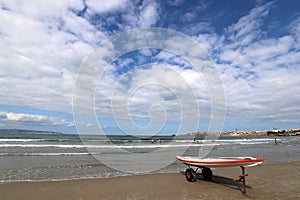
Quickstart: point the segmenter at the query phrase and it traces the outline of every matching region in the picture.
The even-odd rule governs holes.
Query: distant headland
[[[64,133],[49,131],[43,131],[33,130],[17,129],[0,129],[0,134],[37,134],[54,135],[59,135]]]

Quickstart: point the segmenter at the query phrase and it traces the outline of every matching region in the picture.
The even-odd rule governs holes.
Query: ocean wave
[[[0,153],[0,156],[70,156],[87,155],[91,155],[91,153],[77,152],[79,153],[68,153],[61,152],[57,153]]]
[[[40,141],[44,141],[44,139],[14,139],[4,138],[0,138],[0,142],[33,142]]]
[[[241,142],[247,142],[262,141],[274,141],[274,139],[268,138],[253,138],[249,139],[243,138],[245,139],[225,139],[209,140],[200,140],[200,142],[226,142],[230,143]],[[277,140],[279,140],[278,138]]]
[[[181,148],[188,147],[200,147],[207,146],[232,145],[232,143],[224,142],[217,141],[208,143],[209,142],[204,142],[200,141],[199,143],[185,143],[157,144],[148,144],[140,145],[142,144],[130,145],[123,145],[117,144],[119,145],[107,144],[100,145],[82,144],[0,144],[0,148],[89,148],[108,149],[140,149],[145,148],[143,149],[160,148],[172,148],[181,147]],[[262,144],[266,144],[270,142],[266,141],[239,141],[239,142],[235,144],[245,145]]]

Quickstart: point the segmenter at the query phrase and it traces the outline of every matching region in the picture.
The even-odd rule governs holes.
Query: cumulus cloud
[[[118,10],[119,9],[124,9],[126,6],[127,0],[116,0],[104,1],[100,2],[96,0],[87,0],[85,1],[88,8],[89,9],[93,11],[93,12],[100,13]]]
[[[154,2],[148,1],[150,2],[145,1],[143,5],[142,4],[141,14],[140,14],[138,23],[140,27],[149,27],[157,22],[159,15],[158,4]]]
[[[83,59],[90,53],[95,45],[105,37],[103,33],[91,25],[89,21],[74,14],[73,9],[83,9],[84,5],[81,1],[64,2],[60,1],[43,2],[23,1],[2,1],[0,30],[2,39],[0,43],[2,51],[0,51],[0,61],[1,65],[0,72],[0,87],[1,91],[0,100],[1,104],[29,106],[30,107],[41,109],[71,112],[71,108],[73,84],[74,79]]]
[[[285,123],[295,123],[295,117],[300,111],[293,106],[298,104],[299,100],[299,96],[294,94],[299,93],[299,81],[294,75],[300,73],[299,68],[295,67],[300,64],[299,53],[299,47],[297,47],[297,37],[293,32],[297,26],[297,20],[293,22],[290,33],[277,38],[266,37],[262,29],[263,22],[270,11],[272,4],[268,3],[257,7],[250,11],[249,14],[243,17],[236,23],[227,28],[224,39],[211,40],[218,48],[218,54],[212,54],[218,62],[218,68],[222,71],[222,75],[227,97],[227,121],[242,121],[247,122],[251,121],[262,122],[270,122],[276,124],[285,121]],[[208,48],[212,53],[214,46],[207,45]],[[286,110],[291,107],[290,112],[286,114]]]
[[[94,49],[100,42],[119,32],[135,28],[155,26],[163,19],[163,7],[160,2],[144,0],[140,2],[136,1],[118,0],[102,2],[91,0],[62,1],[56,0],[46,2],[25,0],[19,1],[3,0],[0,4],[0,92],[0,105],[16,105],[39,109],[72,113],[72,103],[73,87],[82,62]],[[195,12],[188,11],[181,17],[187,24],[180,24],[181,28],[175,30],[183,30],[197,41],[209,54],[215,62],[223,81],[227,99],[227,112],[229,121],[237,121],[268,120],[274,122],[294,123],[299,122],[299,110],[297,106],[300,99],[299,82],[300,47],[300,18],[296,17],[287,27],[287,32],[283,35],[274,38],[264,32],[263,26],[275,3],[260,4],[229,26],[221,33],[217,33],[211,22],[199,19],[196,23],[192,23],[197,16]],[[179,57],[162,51],[148,50],[143,49],[138,57],[130,57],[116,62],[111,71],[107,71],[101,82],[105,84],[98,88],[96,95],[96,106],[97,114],[102,117],[113,117],[111,101],[114,103],[115,117],[141,119],[149,120],[150,116],[157,120],[166,116],[160,111],[166,112],[171,120],[180,119],[181,110],[185,110],[189,114],[191,119],[197,118],[197,113],[209,115],[210,103],[208,90],[198,73],[188,63]],[[27,121],[49,123],[60,123],[57,119],[34,115],[3,112],[0,115],[0,120],[19,121]],[[191,90],[196,97],[197,102],[200,107],[196,113],[190,106],[189,95],[185,92]],[[183,0],[165,2],[170,7],[183,5]],[[90,70],[85,76],[87,81],[96,75]],[[151,65],[145,65],[149,57],[157,62]],[[199,10],[207,8],[207,4],[199,4]],[[124,104],[128,105],[128,109],[124,109]],[[185,44],[176,43],[177,47]],[[82,90],[83,98],[86,91]],[[182,101],[178,102],[178,96]],[[158,105],[165,109],[160,109]]]
[[[49,116],[33,114],[17,113],[2,111],[0,111],[0,126],[6,126],[25,125],[44,126],[42,125],[53,126],[51,125],[58,126],[72,126],[72,123],[65,120],[65,119],[58,117]]]
[[[96,104],[99,116],[108,116],[112,109],[117,118],[126,118],[130,117],[134,119],[160,120],[167,114],[169,120],[178,120],[182,118],[183,111],[185,115],[190,117],[183,120],[198,120],[201,110],[197,107],[200,105],[209,105],[209,100],[210,98],[206,87],[199,73],[191,69],[189,70],[185,70],[177,66],[166,63],[162,63],[158,64],[150,64],[141,66],[132,70],[121,76],[114,74],[108,75],[110,80],[114,80],[105,84],[101,84],[101,87],[97,87]],[[157,112],[150,116],[150,111],[155,105],[161,107],[165,110],[161,113]],[[108,91],[113,91],[113,93],[109,93]],[[102,100],[107,99],[107,101]]]
[[[184,132],[194,128],[199,120],[210,121],[210,95],[199,73],[191,69],[185,70],[176,65],[168,63],[152,63],[137,67],[121,75],[117,74],[109,73],[103,78],[110,81],[102,81],[98,86],[95,97],[95,103],[96,115],[101,118],[113,118],[120,128],[128,134],[140,134],[141,130],[145,134],[150,134],[157,133],[157,127],[163,127],[165,122],[176,122],[180,124],[184,130]],[[184,125],[189,122],[189,129]]]

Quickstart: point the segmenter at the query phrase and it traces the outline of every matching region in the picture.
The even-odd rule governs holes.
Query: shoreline
[[[119,175],[103,177],[89,177],[75,178],[55,179],[46,179],[28,180],[30,179],[24,180],[0,180],[0,188],[1,186],[2,185],[8,184],[29,183],[35,183],[54,182],[73,181],[79,181],[98,180],[102,180],[121,177],[119,178],[126,177],[144,176],[153,175],[158,175],[171,174],[184,173],[185,167],[185,165],[182,165],[182,167],[180,171],[175,171],[177,172],[171,171],[154,172],[135,174]],[[262,165],[266,165],[288,164],[296,162],[300,162],[300,160],[298,161],[279,162],[275,162],[267,163],[266,162],[265,160],[264,163]],[[222,168],[215,168],[216,170],[220,170]],[[262,166],[260,165],[259,165],[257,166],[260,167]],[[239,169],[237,166],[236,169]],[[234,168],[236,167],[231,167]]]
[[[50,181],[14,182],[1,183],[0,186],[1,199],[96,199],[190,199],[221,199],[273,199],[277,198],[284,199],[300,199],[299,185],[300,175],[299,171],[300,167],[300,161],[295,161],[291,162],[267,164],[246,169],[246,173],[250,175],[246,179],[247,191],[247,195],[241,194],[241,184],[227,180],[230,178],[237,178],[240,174],[240,169],[236,168],[221,168],[213,170],[215,176],[212,181],[204,181],[200,175],[197,181],[193,183],[186,181],[183,172],[173,173],[161,173],[124,176],[105,178],[66,180]],[[186,170],[183,165],[182,170]]]

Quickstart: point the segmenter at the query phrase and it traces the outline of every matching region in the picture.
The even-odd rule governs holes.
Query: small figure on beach
[[[196,139],[194,139],[194,143],[200,143],[200,140]]]
[[[275,136],[275,145],[277,145],[278,144],[277,139]]]
[[[152,137],[151,143],[153,144],[160,143],[160,145],[163,141],[158,138],[157,139],[153,138]]]

